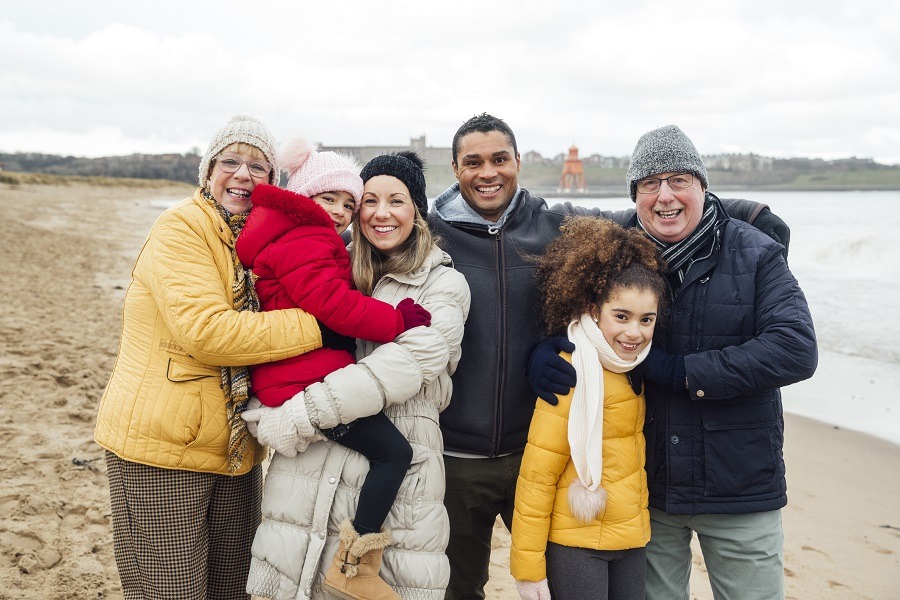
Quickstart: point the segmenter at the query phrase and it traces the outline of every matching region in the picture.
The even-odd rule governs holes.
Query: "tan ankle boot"
[[[326,592],[343,600],[401,600],[393,590],[379,575],[383,550],[390,541],[390,533],[387,529],[377,533],[359,535],[348,519],[341,524],[338,550],[325,576],[323,587]]]

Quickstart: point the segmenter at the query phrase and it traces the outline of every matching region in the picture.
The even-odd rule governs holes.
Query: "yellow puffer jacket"
[[[571,514],[568,501],[568,486],[578,478],[570,454],[567,432],[572,393],[559,397],[559,403],[554,407],[539,398],[530,427],[517,485],[512,529],[511,572],[516,580],[538,581],[546,577],[545,549],[548,540],[560,545],[602,550],[618,550],[642,547],[650,540],[647,481],[645,470],[645,440],[642,432],[645,413],[644,398],[633,393],[625,374],[615,374],[604,369],[604,398],[602,487],[609,493],[606,508],[593,522],[584,525]],[[563,354],[570,362],[571,355]]]
[[[199,188],[192,197],[165,211],[154,224],[136,262],[124,303],[123,326],[118,357],[100,405],[94,439],[102,446],[126,460],[164,468],[237,475],[244,474],[265,458],[265,449],[252,440],[240,469],[232,474],[227,472],[227,449],[230,430],[226,419],[226,403],[221,384],[221,366],[243,366],[287,358],[321,347],[321,338],[315,318],[301,311],[288,310],[259,313],[234,311],[232,287],[234,272],[231,251],[235,238],[219,214],[201,197]]]

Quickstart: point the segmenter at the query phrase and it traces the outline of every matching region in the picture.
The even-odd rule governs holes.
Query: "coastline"
[[[0,599],[89,598],[122,599],[112,552],[106,476],[102,450],[92,440],[97,404],[114,361],[121,324],[121,300],[143,238],[166,203],[189,196],[192,186],[164,183],[155,188],[101,187],[86,185],[0,185],[0,254],[0,272],[9,283],[6,306],[0,317],[5,343],[0,348],[0,365],[6,384],[0,392],[8,408],[0,419],[0,441],[8,448],[9,458],[0,465],[2,523],[0,529]],[[900,576],[900,445],[866,434],[788,413],[785,417],[789,504],[784,510],[786,583],[787,599],[886,599],[896,596]],[[514,600],[518,597],[508,571],[508,536],[501,526],[496,533],[487,597]],[[824,400],[852,407],[860,382],[841,374],[822,361],[822,385],[810,394],[813,408]],[[703,600],[712,599],[699,557],[695,556],[691,596]],[[872,394],[897,394],[894,390],[878,386]]]

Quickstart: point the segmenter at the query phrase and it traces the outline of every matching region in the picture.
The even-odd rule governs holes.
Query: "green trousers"
[[[651,507],[651,540],[647,547],[647,600],[688,600],[691,565],[691,541],[693,533],[697,534],[715,600],[784,600],[783,532],[781,510],[747,514],[668,515]]]

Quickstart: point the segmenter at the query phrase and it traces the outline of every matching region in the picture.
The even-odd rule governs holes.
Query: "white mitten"
[[[326,439],[312,423],[309,415],[304,393],[300,392],[282,406],[287,408],[285,418],[291,421],[295,425],[297,438],[293,442],[295,452],[304,452],[312,442]]]
[[[537,582],[529,581],[516,581],[516,587],[521,600],[551,600],[548,584],[548,580],[545,578]]]
[[[249,399],[245,410],[241,415],[245,422],[248,430],[254,438],[258,437],[257,427],[258,423],[258,419],[252,418],[252,420],[247,418],[246,415],[248,411],[253,411],[264,407],[256,396],[251,396]],[[261,415],[261,413],[255,413],[253,414]]]
[[[256,423],[256,437],[259,442],[288,457],[292,457],[305,450],[312,441],[320,438],[310,421],[302,392],[278,407],[261,407],[246,410],[242,413],[242,417],[248,424],[248,430],[252,431],[250,423]]]

